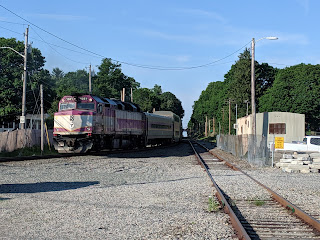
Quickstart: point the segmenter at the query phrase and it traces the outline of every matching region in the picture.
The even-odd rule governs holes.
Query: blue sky
[[[250,47],[251,38],[258,39],[269,36],[279,37],[277,41],[263,40],[256,43],[256,60],[280,68],[301,63],[320,64],[320,58],[318,25],[320,21],[320,0],[271,0],[267,1],[249,0],[238,1],[234,0],[226,1],[205,0],[199,1],[183,0],[148,0],[88,1],[78,0],[60,1],[41,1],[1,0],[0,4],[41,28],[69,42],[100,55],[94,55],[58,39],[30,24],[30,37],[33,47],[39,48],[47,60],[45,68],[51,71],[56,66],[65,72],[88,68],[90,62],[96,71],[103,56],[128,63],[166,67],[190,67],[218,61],[207,67],[175,71],[154,70],[122,64],[122,69],[125,74],[134,78],[144,87],[151,88],[156,84],[161,85],[163,91],[171,91],[181,100],[185,113],[182,125],[186,126],[192,113],[192,105],[211,81],[224,81],[224,76],[238,57],[244,46]],[[14,37],[23,42],[26,22],[4,9],[0,6],[0,37]]]

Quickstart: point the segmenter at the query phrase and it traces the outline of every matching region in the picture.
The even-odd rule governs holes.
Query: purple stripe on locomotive
[[[124,119],[117,119],[117,127],[120,129],[133,129],[144,130],[145,126],[145,121],[143,120]]]

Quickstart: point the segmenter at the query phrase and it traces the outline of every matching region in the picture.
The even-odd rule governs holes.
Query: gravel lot
[[[234,239],[234,232],[230,225],[228,216],[220,211],[216,212],[208,212],[208,197],[214,193],[209,179],[197,163],[193,154],[187,144],[180,144],[179,146],[137,153],[111,155],[103,157],[90,156],[6,163],[0,163],[0,216],[1,220],[0,239]]]

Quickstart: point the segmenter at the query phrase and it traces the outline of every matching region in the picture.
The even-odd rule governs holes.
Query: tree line
[[[281,69],[275,68],[265,63],[259,63],[255,60],[256,96],[256,112],[270,112],[274,111],[289,112],[305,114],[306,130],[316,131],[320,131],[320,100],[319,96],[320,88],[320,65],[301,64]],[[228,100],[232,102],[231,120],[234,124],[236,119],[235,112],[235,104],[237,104],[237,117],[240,118],[247,114],[251,114],[251,55],[249,49],[245,49],[239,56],[238,60],[232,65],[230,70],[224,76],[224,81],[218,81],[209,83],[206,89],[201,94],[198,100],[194,102],[192,115],[187,127],[203,135],[204,129],[204,124],[206,115],[210,119],[215,118],[215,129],[219,129],[219,123],[222,133],[227,133],[229,129],[229,109]],[[230,131],[234,134],[235,130]]]
[[[27,72],[28,72],[26,98],[27,113],[32,114],[36,114],[39,109],[39,85],[43,83],[44,99],[44,107],[46,111],[52,115],[58,110],[58,102],[63,96],[75,93],[89,93],[88,85],[89,73],[85,70],[80,70],[64,73],[60,68],[55,68],[50,72],[44,68],[45,58],[37,48],[32,48],[32,52],[28,53]],[[120,64],[112,62],[110,58],[104,58],[98,68],[98,72],[92,76],[92,94],[97,96],[120,99],[120,92],[124,87],[126,90],[126,100],[130,101],[131,97],[129,94],[133,89],[133,102],[139,104],[142,111],[165,110],[174,112],[182,118],[185,114],[180,101],[172,92],[162,92],[162,87],[156,84],[152,89],[140,88],[140,83],[133,78],[125,75],[122,71]],[[17,116],[21,116],[22,89],[23,83],[22,79],[24,59],[12,50],[8,49],[0,49],[0,123],[12,121],[17,121]],[[19,52],[24,52],[24,43],[13,38],[0,38],[0,47],[10,47]]]

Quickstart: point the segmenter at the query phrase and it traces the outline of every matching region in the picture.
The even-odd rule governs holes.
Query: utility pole
[[[123,103],[125,100],[125,88],[123,88],[122,99]]]
[[[43,86],[41,83],[40,87],[40,91],[41,107],[41,154],[43,154],[44,146],[44,114],[43,97]]]
[[[254,141],[255,141],[256,131],[256,113],[255,96],[255,40],[256,39],[252,38],[252,44],[251,48],[252,52],[251,65],[251,95],[252,113],[252,133],[254,137]]]
[[[28,26],[25,33],[25,41],[24,58],[24,70],[23,87],[22,105],[22,115],[20,120],[21,124],[21,129],[25,129],[26,123],[25,114],[26,116],[26,93],[27,75],[27,62],[28,44],[28,38],[29,26]]]
[[[222,108],[222,113],[223,111],[222,118],[222,132],[224,135],[224,108]]]
[[[208,130],[207,132],[208,124],[208,119],[206,115],[205,128],[205,137],[209,136],[208,135]]]
[[[133,91],[131,86],[131,101],[133,104]]]
[[[213,134],[214,136],[215,134],[215,118],[214,116],[212,120],[213,124],[212,128]]]
[[[229,98],[229,136],[231,133],[231,101]]]
[[[91,63],[89,66],[89,94],[93,93],[92,92],[92,83],[91,80],[92,82],[91,77]]]

